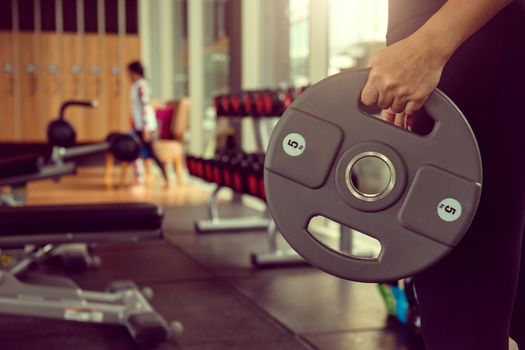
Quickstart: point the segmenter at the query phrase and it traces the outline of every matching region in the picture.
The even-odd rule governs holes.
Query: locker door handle
[[[119,96],[120,94],[120,81],[119,76],[121,72],[121,68],[118,66],[112,66],[110,69],[110,73],[116,78],[115,91],[115,96]]]
[[[82,72],[83,70],[81,66],[79,65],[73,65],[70,70],[72,75],[73,75],[73,86],[74,84],[73,91],[73,95],[75,96],[79,96],[80,94],[80,80],[79,76]]]
[[[121,72],[121,68],[118,66],[112,66],[110,69],[110,73],[115,76],[118,76]]]
[[[3,72],[9,74],[8,82],[9,80],[7,92],[10,96],[15,94],[15,66],[12,64],[8,63],[3,66]]]
[[[12,64],[6,63],[8,64],[4,64],[3,69],[4,72],[7,73],[11,74],[14,73],[15,69],[14,65]]]
[[[76,76],[82,73],[82,67],[78,65],[73,65],[71,68],[71,73]]]
[[[93,65],[89,67],[89,71],[92,72],[90,73],[96,76],[96,83],[95,81],[96,86],[96,90],[95,95],[99,97],[102,95],[102,82],[100,78],[100,75],[102,70],[100,67],[100,66]]]
[[[90,70],[91,74],[98,75],[100,74],[101,70],[102,69],[98,66],[90,66]]]
[[[49,74],[53,75],[55,78],[55,89],[54,87],[55,94],[60,94],[61,89],[60,82],[58,74],[60,70],[60,67],[56,64],[51,64],[53,65],[49,65],[47,70]]]
[[[37,70],[37,66],[34,64],[29,64],[27,65],[25,70],[27,74],[32,74],[32,75],[36,74]]]
[[[48,73],[51,74],[55,75],[58,74],[58,73],[60,69],[58,65],[54,64],[48,66]]]
[[[26,75],[27,73],[30,77],[30,93],[31,95],[35,95],[37,91],[37,78],[36,80],[37,66],[34,64],[28,64],[25,69]]]

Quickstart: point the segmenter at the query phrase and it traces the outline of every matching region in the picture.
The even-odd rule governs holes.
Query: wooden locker
[[[46,126],[42,121],[39,113],[40,107],[38,103],[39,89],[39,77],[37,73],[40,67],[38,65],[38,55],[37,36],[32,32],[21,32],[17,34],[19,45],[19,63],[20,99],[21,101],[20,106],[21,140],[30,142],[39,141],[44,141],[46,138]]]
[[[12,32],[2,31],[0,33],[0,106],[2,106],[2,117],[0,118],[2,121],[2,127],[0,127],[0,142],[10,141],[17,141],[17,136],[16,132],[18,122],[16,112],[15,104],[16,102],[16,79],[13,50],[13,44],[14,36]]]
[[[140,41],[138,35],[129,35],[129,34],[124,37],[123,64],[122,64],[124,73],[122,77],[123,94],[122,97],[122,123],[127,123],[129,128],[131,118],[130,93],[131,86],[131,82],[127,71],[127,67],[130,62],[140,60]]]
[[[74,100],[84,99],[84,78],[85,76],[83,67],[81,53],[85,51],[82,47],[82,37],[76,33],[64,33],[62,37],[64,50],[62,55],[64,71],[64,79],[63,100]],[[77,141],[81,142],[86,140],[86,131],[85,108],[71,108],[67,114],[67,120],[71,122],[74,126],[77,132]]]
[[[107,136],[108,130],[105,116],[104,97],[104,91],[103,60],[102,55],[103,53],[101,37],[97,34],[84,34],[83,41],[83,61],[85,74],[84,87],[84,98],[98,101],[98,106],[93,109],[86,109],[84,114],[85,122],[85,141],[99,141]]]
[[[61,35],[54,32],[44,32],[36,35],[39,40],[42,49],[40,55],[39,80],[40,86],[39,93],[39,106],[41,122],[47,127],[47,124],[58,116],[60,106],[63,101],[63,68],[61,65],[62,60],[60,47]]]
[[[120,104],[121,98],[125,98],[126,93],[123,88],[122,80],[123,72],[122,61],[119,54],[120,42],[123,38],[118,35],[114,34],[106,34],[104,38],[104,96],[104,105],[107,125],[109,132],[118,131],[130,131],[130,125],[129,123],[125,129],[121,122],[121,106]]]

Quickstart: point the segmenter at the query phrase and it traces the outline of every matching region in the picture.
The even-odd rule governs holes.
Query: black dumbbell
[[[247,179],[249,172],[250,167],[254,157],[250,154],[243,154],[242,156],[238,157],[236,161],[232,163],[233,169],[233,190],[239,193],[248,193]]]
[[[221,159],[222,172],[222,176],[223,185],[230,188],[235,190],[235,173],[240,163],[245,156],[244,152],[238,152],[225,153]]]
[[[259,189],[258,176],[260,172],[260,166],[256,163],[252,163],[249,169],[248,168],[247,185],[247,192],[251,195],[257,197],[259,197]]]
[[[236,156],[234,152],[225,152],[221,157],[218,163],[220,170],[221,181],[221,185],[226,187],[233,188],[233,175],[232,170],[233,172],[232,165],[233,160]]]
[[[48,141],[51,146],[63,147],[66,148],[71,147],[75,144],[76,140],[76,132],[73,126],[65,120],[57,119],[52,121],[48,124],[47,131],[47,135]]]
[[[264,180],[264,169],[265,155],[266,154],[262,153],[257,155],[257,163],[258,165],[256,179],[257,177],[258,187],[258,197],[262,199],[262,200],[266,200],[266,196]]]
[[[112,133],[105,139],[109,144],[109,149],[116,159],[120,161],[124,161],[128,162],[136,160],[139,157],[141,148],[141,141],[136,135],[132,135],[123,133]]]
[[[261,191],[261,180],[263,180],[264,156],[264,154],[257,154],[252,156],[252,161],[249,167],[247,175],[247,187],[248,193],[254,196],[264,199],[264,191]]]
[[[72,147],[76,141],[76,132],[73,126],[65,120],[65,113],[68,108],[75,107],[93,108],[97,106],[97,102],[88,100],[69,100],[62,103],[57,119],[54,120],[49,123],[47,129],[47,135],[49,144],[54,147],[54,146],[66,148]]]

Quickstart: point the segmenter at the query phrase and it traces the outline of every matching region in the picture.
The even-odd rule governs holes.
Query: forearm
[[[512,0],[448,0],[438,12],[437,12],[417,31],[413,35],[438,55],[442,56],[445,61],[454,53],[459,46],[504,8],[512,2]]]

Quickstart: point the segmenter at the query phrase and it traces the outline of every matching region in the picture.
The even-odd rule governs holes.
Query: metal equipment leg
[[[241,231],[260,230],[265,229],[268,225],[268,219],[264,216],[241,217],[233,218],[220,218],[217,204],[218,194],[223,187],[217,187],[212,194],[209,201],[209,205],[208,209],[209,213],[209,220],[200,220],[195,223],[195,228],[198,233],[207,233],[224,232]]]
[[[273,219],[270,219],[267,229],[268,252],[264,253],[252,253],[251,256],[252,265],[257,268],[274,267],[278,267],[295,266],[305,265],[309,264],[291,248],[285,249],[279,249],[277,240],[278,230]]]
[[[169,325],[152,307],[147,298],[153,294],[149,291],[143,292],[131,281],[114,282],[109,285],[106,292],[96,292],[82,290],[69,279],[57,277],[35,275],[31,283],[19,281],[12,273],[5,271],[0,271],[0,314],[5,314],[91,323],[120,325],[126,327],[136,342],[140,345],[150,347],[155,346],[171,338],[181,336],[182,326],[176,322]]]

